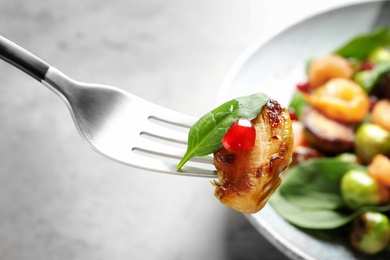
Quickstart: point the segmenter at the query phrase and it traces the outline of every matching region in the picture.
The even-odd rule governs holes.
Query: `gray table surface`
[[[90,149],[79,136],[65,105],[56,95],[36,81],[5,63],[0,61],[0,224],[0,259],[9,260],[134,259],[286,259],[247,222],[243,215],[221,205],[213,196],[213,188],[209,180],[165,175],[138,170],[107,160]],[[225,75],[239,55],[260,33],[264,25],[260,22],[268,15],[264,6],[253,1],[222,1],[168,0],[164,1],[136,0],[93,1],[59,0],[0,0],[0,33],[30,50],[73,78],[82,81],[113,85],[164,106],[186,113],[199,116],[214,107],[218,89]]]

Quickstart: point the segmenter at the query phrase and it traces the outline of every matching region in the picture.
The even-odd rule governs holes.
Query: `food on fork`
[[[281,178],[280,173],[284,171],[291,162],[293,146],[293,136],[291,120],[286,109],[273,100],[269,100],[260,113],[252,122],[256,131],[256,140],[253,148],[245,150],[229,150],[223,147],[214,153],[214,163],[218,172],[218,180],[216,184],[215,196],[224,204],[244,213],[253,213],[257,212],[264,207],[270,197],[281,183]]]
[[[288,111],[276,101],[261,93],[239,98],[227,102],[205,115],[190,129],[188,147],[187,151],[179,165],[178,170],[191,158],[195,156],[214,155],[214,164],[218,173],[218,178],[215,182],[215,196],[224,204],[238,211],[246,213],[255,213],[262,209],[281,182],[281,173],[287,168],[291,161],[294,141],[291,121]]]

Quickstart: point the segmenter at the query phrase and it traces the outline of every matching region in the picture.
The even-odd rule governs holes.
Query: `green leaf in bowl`
[[[355,216],[334,210],[326,209],[317,209],[302,207],[300,207],[288,200],[277,190],[273,195],[270,200],[271,205],[279,215],[281,215],[284,219],[292,224],[301,228],[314,229],[332,229],[337,228],[344,225],[349,222],[355,218]]]
[[[348,210],[341,196],[340,187],[340,181],[345,172],[351,169],[360,169],[364,167],[353,162],[343,161],[336,158],[321,158],[307,161],[291,168],[285,174],[282,184],[270,199],[270,203],[277,213],[289,222],[301,228],[316,229],[333,229],[338,228],[348,223],[361,213],[368,210],[383,211],[388,211],[390,206],[374,207],[365,207],[354,211]]]
[[[384,75],[390,71],[390,62],[388,61],[376,65],[372,70],[361,71],[357,72],[354,76],[354,80],[360,85],[367,94],[370,94],[383,75]]]
[[[296,91],[293,96],[291,100],[289,105],[289,109],[292,109],[296,114],[299,120],[301,120],[303,116],[303,113],[305,109],[309,104],[303,97],[302,92],[298,91]]]
[[[355,58],[361,60],[366,59],[371,52],[376,49],[382,47],[390,46],[390,32],[389,28],[385,27],[381,27],[370,33],[358,35],[341,47],[333,52],[346,58]]]

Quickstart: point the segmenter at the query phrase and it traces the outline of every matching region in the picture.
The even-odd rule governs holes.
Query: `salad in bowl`
[[[378,254],[388,249],[390,245],[390,158],[390,28],[380,27],[369,33],[357,35],[331,53],[309,60],[306,69],[307,81],[297,83],[295,92],[289,106],[290,114],[293,120],[294,144],[293,161],[289,169],[285,172],[282,184],[270,201],[274,210],[288,222],[310,233],[337,233],[343,239],[348,240],[351,247],[366,254]]]

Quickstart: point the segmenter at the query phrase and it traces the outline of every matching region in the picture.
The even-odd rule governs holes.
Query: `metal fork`
[[[95,150],[101,154],[111,159],[124,164],[145,170],[179,175],[203,177],[216,177],[216,173],[212,165],[212,158],[207,156],[193,159],[189,164],[178,171],[176,165],[184,154],[187,142],[187,134],[190,127],[195,122],[195,118],[161,107],[115,87],[97,84],[82,83],[74,80],[25,49],[0,35],[0,58],[28,74],[50,89],[64,100],[72,116],[77,129],[86,142]]]

